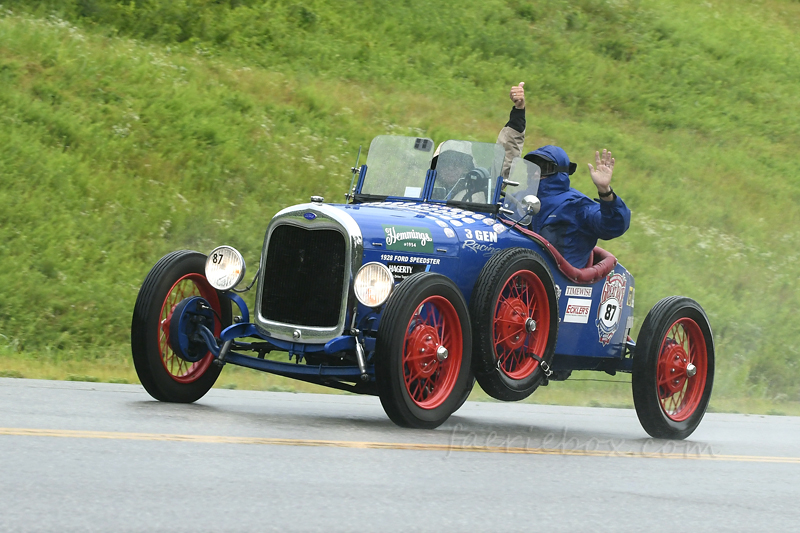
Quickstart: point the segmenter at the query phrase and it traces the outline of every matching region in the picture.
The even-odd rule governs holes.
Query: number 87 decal
[[[621,302],[625,295],[626,283],[625,277],[619,273],[615,273],[608,276],[602,290],[601,301],[597,311],[597,318],[596,323],[601,343],[607,345],[611,340],[617,330],[622,309]]]
[[[619,303],[614,299],[609,299],[601,305],[601,309],[599,314],[601,319],[605,326],[610,327],[614,325],[618,321],[617,311],[619,308]]]

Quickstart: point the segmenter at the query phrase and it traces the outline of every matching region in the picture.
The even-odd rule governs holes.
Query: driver
[[[457,189],[463,189],[463,181],[469,172],[476,169],[470,143],[459,141],[448,141],[446,149],[441,151],[443,143],[438,146],[434,154],[431,164],[431,169],[437,170],[437,176],[434,189],[434,199],[451,199]],[[458,187],[461,181],[462,187]]]
[[[538,192],[541,208],[530,224],[530,228],[550,242],[570,264],[578,268],[586,267],[598,239],[608,240],[621,236],[630,226],[630,210],[610,186],[615,161],[610,151],[595,152],[595,166],[588,164],[590,176],[598,192],[599,201],[595,201],[570,186],[569,176],[575,172],[577,165],[571,162],[565,151],[560,147],[548,145],[528,153],[524,158],[537,164],[542,170]],[[502,174],[507,179],[512,160],[521,153],[525,135],[525,107],[524,82],[511,88],[510,97],[514,104],[508,122],[500,132],[497,142],[504,146],[505,156]]]

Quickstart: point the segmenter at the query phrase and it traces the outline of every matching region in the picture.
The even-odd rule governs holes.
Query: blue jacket
[[[541,210],[531,221],[531,229],[552,243],[570,264],[578,268],[586,267],[593,249],[596,245],[598,239],[606,240],[621,236],[630,226],[630,210],[616,194],[613,201],[595,201],[582,193],[570,187],[569,175],[564,171],[541,179],[537,195],[541,203]],[[548,145],[531,152],[544,156],[562,166],[568,167],[570,162],[566,152],[559,147]]]

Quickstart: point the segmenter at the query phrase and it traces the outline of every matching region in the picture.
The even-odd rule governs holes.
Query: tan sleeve
[[[510,127],[506,126],[501,129],[497,139],[497,143],[502,144],[505,151],[505,155],[502,168],[502,177],[508,178],[511,165],[514,158],[520,156],[524,142],[525,136],[525,131],[519,132]]]

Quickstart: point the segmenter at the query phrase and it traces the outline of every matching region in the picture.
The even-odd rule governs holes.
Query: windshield
[[[367,171],[361,191],[362,194],[416,198],[421,198],[426,176],[433,154],[434,143],[431,139],[410,137],[392,136],[385,135],[374,138],[370,145],[366,163]]]
[[[492,200],[497,178],[500,174],[504,157],[504,150],[501,144],[448,140],[439,146],[436,167],[437,174],[431,199],[469,203],[488,204]]]
[[[509,173],[508,182],[504,189],[503,208],[513,211],[515,215],[509,215],[509,218],[516,220],[520,217],[524,217],[520,222],[523,226],[530,223],[532,216],[527,214],[526,208],[522,205],[522,200],[528,195],[537,196],[539,184],[541,177],[541,171],[539,167],[531,162],[516,156],[512,162]]]

